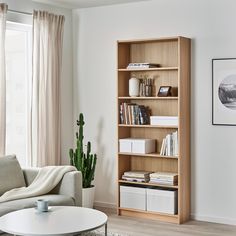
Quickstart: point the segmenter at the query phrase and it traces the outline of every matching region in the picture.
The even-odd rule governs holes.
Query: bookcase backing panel
[[[140,170],[158,172],[158,171],[167,172],[172,172],[177,173],[178,171],[178,160],[176,159],[167,159],[142,157],[133,156],[131,159],[131,170]]]
[[[154,116],[178,116],[178,100],[161,100],[157,101],[153,100],[143,101],[145,100],[141,100],[139,101],[132,101],[132,103],[135,103],[139,105],[143,105],[149,107],[151,111],[151,115]]]
[[[119,76],[118,85],[118,96],[128,96],[129,92],[129,85],[130,73],[126,73],[118,72]]]
[[[131,62],[143,62],[156,63],[161,65],[161,67],[173,67],[178,65],[178,41],[169,41],[165,42],[155,42],[139,43],[135,43],[131,44],[130,57]]]
[[[130,44],[118,44],[118,68],[126,68],[130,61]]]
[[[118,164],[118,175],[119,179],[121,179],[123,174],[124,174],[125,171],[130,171],[131,169],[131,157],[129,156],[120,156]]]
[[[130,128],[123,127],[119,127],[118,130],[118,136],[119,140],[121,138],[127,138],[131,137],[131,132]]]
[[[160,153],[161,145],[162,145],[162,141],[166,136],[168,134],[172,133],[176,131],[176,129],[166,129],[148,128],[149,129],[141,128],[130,128],[131,132],[131,134],[130,132],[131,137],[136,138],[144,138],[155,139],[156,141],[156,149],[158,153]]]

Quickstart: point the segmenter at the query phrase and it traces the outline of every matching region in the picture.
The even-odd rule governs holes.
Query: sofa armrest
[[[33,181],[37,175],[40,169],[41,168],[24,168],[23,171],[24,176],[26,184],[26,186],[29,186]]]
[[[70,196],[71,197],[74,199],[76,207],[77,206],[82,206],[82,173],[79,171],[73,171],[65,174],[63,178],[57,186],[53,189],[52,193]]]

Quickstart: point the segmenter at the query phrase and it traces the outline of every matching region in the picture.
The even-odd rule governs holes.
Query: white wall
[[[75,57],[74,62],[75,96],[75,113],[81,111],[85,113],[86,125],[85,137],[92,141],[94,151],[98,153],[99,160],[96,175],[96,204],[114,205],[116,201],[116,173],[117,169],[116,162],[116,106],[116,40],[121,39],[154,38],[180,35],[192,38],[192,123],[191,130],[192,146],[192,215],[197,219],[226,223],[236,224],[236,189],[235,185],[236,177],[236,152],[235,137],[236,127],[211,126],[211,90],[212,86],[211,69],[211,59],[218,57],[236,57],[236,2],[232,0],[197,0],[158,0],[154,1],[77,10],[73,12],[74,44]]]
[[[73,81],[73,67],[72,44],[72,14],[71,10],[70,10],[33,2],[29,0],[3,0],[3,2],[7,3],[9,9],[32,13],[34,9],[37,10],[46,10],[53,13],[57,14],[61,14],[65,16],[64,34],[63,57],[62,68],[61,91],[61,133],[62,137],[61,144],[61,158],[63,164],[68,163],[68,150],[73,144],[73,97],[72,93]],[[8,19],[13,21],[22,23],[31,24],[32,22],[32,16],[25,15],[12,13],[8,12]]]

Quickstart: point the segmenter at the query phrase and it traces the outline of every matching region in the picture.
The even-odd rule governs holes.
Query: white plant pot
[[[83,188],[82,191],[82,207],[91,208],[93,208],[94,201],[95,187],[94,185],[93,187],[87,188]]]

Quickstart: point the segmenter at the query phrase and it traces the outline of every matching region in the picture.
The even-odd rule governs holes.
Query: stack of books
[[[149,108],[142,105],[140,105],[129,103],[121,103],[120,106],[120,122],[121,124],[134,125],[145,125],[150,123],[150,110]]]
[[[150,178],[150,174],[153,172],[143,171],[127,171],[122,175],[122,179],[127,181],[136,182],[149,182]]]
[[[167,156],[178,156],[179,151],[178,144],[178,131],[175,132],[170,134],[169,134],[163,139],[161,148],[160,155]]]
[[[142,69],[151,68],[155,68],[160,67],[160,64],[152,63],[129,63],[129,66],[128,64],[127,69]]]
[[[167,185],[177,185],[178,181],[178,175],[177,173],[165,172],[154,172],[156,173],[151,173],[150,176],[150,183],[153,183]]]

